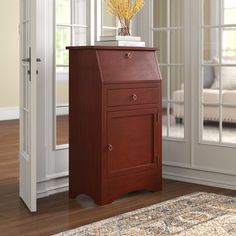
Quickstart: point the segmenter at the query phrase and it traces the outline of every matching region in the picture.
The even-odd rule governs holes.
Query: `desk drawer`
[[[142,80],[147,81],[156,81],[160,80],[160,74],[157,66],[157,62],[155,58],[155,52],[141,51],[135,51],[127,49],[128,50],[117,51],[119,50],[99,50],[98,55],[99,60],[103,76],[103,81],[111,83],[112,82],[119,82],[140,81]]]
[[[160,88],[157,87],[153,88],[138,88],[118,89],[114,89],[108,90],[108,105],[109,107],[120,106],[132,105],[151,104],[158,104],[159,94],[159,89]]]

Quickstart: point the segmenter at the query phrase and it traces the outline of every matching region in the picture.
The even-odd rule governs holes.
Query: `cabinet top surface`
[[[67,46],[66,49],[71,50],[127,50],[144,51],[156,51],[160,50],[158,48],[146,47],[130,47],[124,46],[126,47],[118,46]]]

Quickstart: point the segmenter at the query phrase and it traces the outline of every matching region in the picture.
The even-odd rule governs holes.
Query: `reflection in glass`
[[[202,134],[202,140],[206,141],[215,142],[219,142],[219,133],[220,135],[219,128],[219,115],[220,109],[219,111],[219,106],[215,105],[216,106],[210,105],[204,105],[206,106],[202,106],[202,127],[203,125]]]
[[[153,2],[154,20],[153,25],[154,23],[154,28],[167,27],[167,0],[154,0]]]
[[[160,48],[157,54],[158,60],[160,64],[167,64],[168,62],[168,55],[167,51],[168,45],[167,35],[167,31],[158,31],[154,32],[154,47]]]

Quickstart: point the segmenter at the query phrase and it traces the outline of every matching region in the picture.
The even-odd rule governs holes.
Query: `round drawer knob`
[[[131,59],[132,57],[132,56],[131,52],[127,52],[126,51],[125,56],[127,59]]]
[[[136,101],[138,98],[139,97],[135,94],[131,94],[133,95],[131,96],[133,101]]]
[[[111,151],[113,150],[113,146],[110,144],[108,144],[108,150]]]

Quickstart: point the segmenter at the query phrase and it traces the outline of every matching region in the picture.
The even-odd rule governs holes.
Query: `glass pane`
[[[165,27],[167,27],[167,0],[154,0],[153,3],[153,10],[154,20],[153,25],[154,23],[154,28]]]
[[[74,1],[74,6],[72,10],[73,10],[73,23],[75,24],[86,25],[87,23],[87,0],[74,0],[73,3]]]
[[[234,93],[236,89],[236,67],[224,66],[221,67],[221,72],[222,88],[227,96],[226,95],[224,99],[224,93],[223,96],[223,102],[229,104],[235,104],[236,100],[236,96],[234,94],[236,93]],[[230,96],[231,98],[231,99],[229,98]]]
[[[168,102],[164,101],[162,103],[162,135],[163,137],[167,137],[167,128],[168,124],[167,119],[167,103]]]
[[[204,66],[202,69],[202,77],[203,81],[202,84],[203,88],[202,93],[202,101],[206,104],[219,104],[220,100],[219,89],[220,81],[219,70],[220,70],[219,66]]]
[[[182,64],[183,62],[183,31],[181,30],[174,30],[170,31],[170,63],[173,64]]]
[[[69,0],[56,0],[56,24],[69,24],[71,23],[71,19],[70,10],[71,9],[70,4],[71,1]]]
[[[106,4],[105,3],[102,11],[102,26],[116,27],[117,26],[116,21],[116,17],[112,15],[108,12],[106,8]]]
[[[167,32],[165,31],[156,31],[158,32],[154,32],[154,47],[160,48],[157,54],[157,57],[160,64],[167,64],[168,62],[168,56],[167,49],[168,45],[167,36]]]
[[[219,56],[219,31],[218,29],[214,29],[208,28],[203,30],[203,60],[206,61],[210,61],[214,59],[214,58],[218,60]]]
[[[69,93],[68,73],[62,73],[64,74],[57,73],[56,78],[56,106],[64,106],[69,104],[69,100],[68,91]]]
[[[220,9],[219,5],[221,0],[204,0],[204,13],[203,17],[204,25],[219,25],[219,15]]]
[[[168,84],[167,86],[168,80],[168,67],[166,66],[160,66],[160,69],[162,77],[162,98],[165,100],[169,99],[168,98],[168,92],[167,94],[168,88]]]
[[[184,14],[183,13],[184,9],[183,0],[170,0],[170,26],[173,27],[179,26],[183,26],[183,18]]]
[[[202,121],[203,127],[202,134],[202,138],[204,141],[208,141],[219,142],[219,106],[214,106],[206,105],[202,107]]]
[[[223,32],[222,47],[222,54],[223,58],[222,62],[227,63],[236,63],[236,28],[225,28],[221,31]]]
[[[87,28],[76,27],[76,29],[75,27],[73,31],[74,35],[74,45],[77,46],[83,46],[87,45]]]
[[[59,74],[58,69],[59,69],[59,71],[63,68],[57,68],[56,81],[56,135],[56,143],[57,145],[70,143],[69,142],[69,131],[68,114],[69,94],[68,96],[69,92],[68,68],[64,67],[65,72],[66,72],[67,69],[67,73],[60,73]]]
[[[176,66],[170,68],[170,96],[172,101],[179,103],[184,103],[184,71],[182,66]]]
[[[116,30],[114,29],[109,29],[103,28],[102,31],[102,36],[115,36],[116,34]]]
[[[224,24],[236,24],[236,1],[234,0],[226,0],[222,1],[224,2]]]
[[[231,143],[236,143],[236,107],[223,107],[222,110],[223,130],[222,128],[222,142]]]
[[[171,103],[170,106],[170,131],[169,135],[170,137],[179,138],[184,138],[184,103]]]
[[[65,49],[65,47],[70,45],[71,40],[70,37],[70,27],[57,27],[56,30],[56,65],[68,65],[68,50]]]
[[[212,86],[215,80],[215,67],[213,66],[204,66],[202,69],[202,85],[203,89],[211,89]],[[211,62],[206,62],[209,63]],[[211,63],[213,63],[212,61]]]

